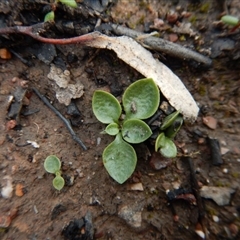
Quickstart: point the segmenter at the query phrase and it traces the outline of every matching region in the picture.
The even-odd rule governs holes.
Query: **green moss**
[[[200,8],[200,12],[203,13],[207,13],[208,12],[210,7],[210,3],[206,3],[202,4],[202,6]]]
[[[200,84],[198,89],[198,93],[202,96],[205,96],[206,94],[206,86],[202,84]]]
[[[232,177],[237,178],[239,178],[239,173],[238,172],[234,172],[230,175],[232,175]]]
[[[140,24],[144,24],[145,16],[144,15],[140,17],[137,22],[136,25]]]
[[[192,23],[194,25],[196,23],[197,19],[198,18],[194,15],[189,18],[190,23]]]

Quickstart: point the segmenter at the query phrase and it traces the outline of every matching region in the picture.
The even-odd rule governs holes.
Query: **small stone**
[[[2,59],[6,59],[4,60],[8,59],[11,59],[11,53],[5,48],[1,48],[0,51],[0,58]]]
[[[168,35],[169,41],[172,42],[177,42],[178,38],[178,35],[174,33],[172,33]]]
[[[137,182],[139,183],[135,183],[128,186],[129,188],[129,190],[138,191],[143,191],[143,186],[141,182]]]
[[[153,28],[158,29],[160,29],[162,26],[163,28],[164,22],[162,19],[156,18],[155,17],[154,22]]]
[[[235,192],[235,190],[231,188],[225,187],[218,187],[208,186],[204,186],[200,189],[200,193],[201,197],[212,199],[214,201],[220,206],[228,205],[230,201],[231,195],[231,194]]]
[[[2,178],[4,179],[2,180],[4,180],[2,184],[3,188],[2,186],[1,193],[2,197],[7,199],[12,197],[13,188],[12,183],[12,178],[10,176],[6,176]]]
[[[227,153],[228,151],[229,153],[229,149],[225,147],[221,147],[220,152],[221,150],[221,155],[223,155]]]
[[[232,237],[236,237],[239,231],[239,230],[238,226],[232,223],[232,224],[229,225],[229,229],[231,233]]]
[[[16,196],[21,197],[24,195],[23,189],[24,189],[23,185],[19,183],[16,185],[15,194]]]
[[[119,217],[120,217],[126,221],[131,227],[137,228],[141,227],[142,219],[142,215],[141,206],[137,205],[133,205],[129,206],[125,205],[126,206],[121,207],[118,213]]]
[[[151,167],[155,170],[159,170],[165,168],[172,163],[172,160],[169,158],[165,158],[158,152],[154,152],[151,157],[150,162],[149,162]]]
[[[200,237],[202,238],[200,239],[205,239],[205,234],[202,227],[200,223],[197,223],[195,230],[196,234]]]
[[[16,120],[9,120],[6,124],[6,129],[9,130],[14,128],[17,124]]]
[[[204,124],[211,129],[215,130],[217,127],[217,121],[214,117],[210,116],[207,116],[202,118]]]
[[[219,222],[219,217],[215,215],[212,216],[214,222]]]
[[[178,19],[179,15],[178,17],[178,13],[174,12],[169,12],[171,13],[167,14],[167,21],[172,24],[176,23]]]
[[[223,171],[223,173],[228,173],[229,172],[227,168],[225,168],[221,171]]]

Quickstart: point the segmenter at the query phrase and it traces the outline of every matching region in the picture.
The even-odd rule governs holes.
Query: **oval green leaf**
[[[104,150],[103,155],[103,162],[104,166],[108,172],[111,177],[120,184],[124,183],[127,179],[131,176],[135,169],[137,161],[137,157],[134,148],[129,144],[124,141],[123,140],[120,134],[118,134],[113,142],[108,145]]]
[[[44,162],[44,167],[47,172],[55,174],[53,173],[55,173],[60,170],[61,166],[61,162],[60,162],[59,158],[54,155],[51,155],[47,157]]]
[[[165,137],[164,133],[160,133],[162,134],[159,134],[155,142],[155,151],[157,152],[159,148],[166,146],[165,145]]]
[[[94,93],[92,101],[92,107],[94,114],[99,121],[103,123],[107,124],[115,122],[118,122],[118,120],[121,114],[122,110],[120,105],[117,99],[111,94],[107,92],[100,90],[98,90],[94,92]]]
[[[119,132],[119,127],[117,123],[110,123],[105,129],[105,133],[106,133],[113,136],[118,134]]]
[[[64,187],[65,183],[65,182],[64,178],[59,175],[57,175],[53,180],[53,182],[52,182],[55,189],[59,190],[59,191]]]
[[[222,17],[221,20],[223,23],[233,26],[235,26],[239,23],[239,19],[236,17],[230,15],[226,15]]]
[[[147,79],[142,79],[135,82],[130,85],[125,91],[122,98],[123,104],[127,119],[133,118],[142,119],[146,119],[152,116],[156,111],[159,105],[160,97],[160,93],[158,88],[154,81],[150,78],[145,78]]]
[[[50,21],[54,21],[55,16],[54,11],[50,11],[50,12],[46,14],[44,18],[44,22]]]
[[[130,143],[139,143],[143,142],[149,138],[152,134],[152,132],[150,128],[146,123],[141,120],[137,119],[129,119],[125,121],[124,121],[122,129],[122,135],[124,140]]]
[[[59,1],[68,6],[75,8],[77,7],[77,4],[75,0],[59,0]]]
[[[169,158],[173,158],[177,156],[177,149],[175,143],[170,139],[166,137],[165,138],[165,144],[164,146],[160,148],[160,152],[164,157]]]
[[[165,134],[168,138],[174,138],[180,129],[183,123],[183,118],[182,116],[178,116],[175,120],[171,126],[166,129]]]
[[[176,111],[166,117],[163,121],[162,126],[161,124],[160,130],[164,130],[169,127],[169,126],[173,124],[173,123],[176,119],[179,114],[179,111]]]

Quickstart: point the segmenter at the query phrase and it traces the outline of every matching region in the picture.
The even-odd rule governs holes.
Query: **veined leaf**
[[[130,85],[125,91],[122,98],[124,109],[125,110],[127,119],[133,118],[136,119],[146,119],[152,116],[156,111],[159,105],[160,97],[159,89],[153,80],[149,78],[145,78],[147,79],[142,79],[135,82]]]
[[[122,135],[124,140],[130,143],[139,143],[143,142],[149,138],[152,134],[152,132],[150,128],[146,123],[141,120],[137,119],[129,119],[125,121],[124,121],[122,129]]]
[[[92,108],[95,115],[98,120],[103,123],[107,124],[115,122],[118,122],[118,120],[121,114],[122,110],[120,105],[117,99],[111,94],[107,92],[100,90],[98,90],[94,92],[94,93],[92,101]]]
[[[121,184],[123,183],[131,176],[135,169],[137,161],[137,157],[135,151],[131,145],[127,143],[122,139],[121,134],[118,134],[113,142],[108,145],[105,149],[103,153],[103,163],[110,176],[116,181]]]

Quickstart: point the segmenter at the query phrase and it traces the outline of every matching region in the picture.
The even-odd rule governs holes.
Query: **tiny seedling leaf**
[[[155,151],[157,152],[159,148],[164,147],[165,143],[165,137],[164,133],[160,133],[162,134],[159,134],[155,142]]]
[[[152,132],[150,128],[146,123],[141,120],[137,119],[129,119],[125,121],[124,121],[122,129],[122,135],[124,140],[130,143],[139,143],[143,142],[149,138],[151,136]]]
[[[47,157],[44,162],[44,167],[47,172],[55,174],[55,173],[59,171],[61,167],[61,163],[59,159],[54,155],[51,155]]]
[[[107,124],[115,122],[118,122],[118,120],[121,114],[122,109],[117,99],[111,94],[107,92],[100,90],[98,90],[94,92],[94,93],[92,101],[92,108],[95,115],[98,120],[103,123]]]
[[[50,12],[46,14],[44,18],[44,22],[50,21],[54,21],[55,16],[54,11],[50,11]]]
[[[162,126],[161,124],[160,130],[164,130],[169,127],[169,126],[173,124],[173,123],[176,119],[179,114],[179,111],[176,111],[166,117],[163,121]]]
[[[117,123],[111,123],[106,127],[104,132],[108,134],[113,136],[118,134],[119,132],[119,127]]]
[[[173,158],[177,156],[177,150],[176,146],[172,140],[167,137],[165,137],[165,144],[164,146],[160,148],[160,152],[164,157],[169,158]]]
[[[240,20],[236,17],[230,15],[226,15],[222,17],[221,20],[222,22],[229,25],[234,26],[238,25],[239,21]]]
[[[77,4],[75,0],[59,0],[60,2],[68,6],[75,8],[77,7]]]
[[[142,79],[135,82],[130,85],[125,91],[122,98],[124,109],[126,113],[126,117],[127,119],[131,118],[138,119],[146,119],[152,116],[156,111],[159,105],[160,97],[159,89],[158,88],[154,81],[150,78],[145,78],[147,79]]]
[[[174,138],[180,129],[183,123],[183,117],[181,116],[177,116],[177,117],[170,127],[169,127],[165,130],[165,134],[168,138],[172,139],[170,138]]]
[[[104,166],[108,172],[111,177],[120,184],[124,183],[127,179],[131,176],[135,169],[137,161],[137,158],[136,153],[132,146],[124,141],[121,136],[121,134],[118,134],[113,142],[108,145],[104,150],[103,155],[103,162]]]
[[[65,183],[64,178],[59,175],[57,175],[53,180],[53,182],[52,182],[55,189],[59,190],[59,191],[64,187]]]

